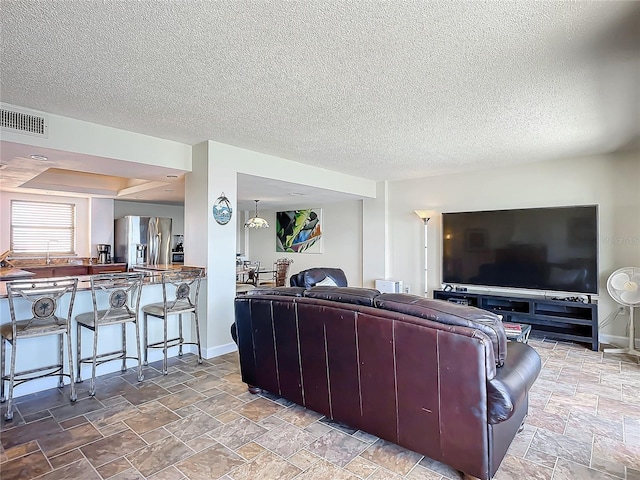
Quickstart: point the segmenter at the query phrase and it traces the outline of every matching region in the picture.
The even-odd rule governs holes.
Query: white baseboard
[[[616,346],[624,347],[625,348],[629,346],[629,336],[623,336],[604,334],[599,334],[599,343],[604,343]],[[638,344],[640,344],[640,341],[637,337],[635,342],[636,348],[638,348]]]
[[[203,358],[208,359],[220,356],[232,352],[237,351],[237,346],[234,342],[230,342],[230,343],[209,348],[203,351]]]

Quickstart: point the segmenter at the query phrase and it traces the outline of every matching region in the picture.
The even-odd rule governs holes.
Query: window
[[[12,200],[11,205],[11,249],[13,254],[42,254],[48,252],[52,253],[74,255],[76,246],[75,237],[75,204],[24,201]]]

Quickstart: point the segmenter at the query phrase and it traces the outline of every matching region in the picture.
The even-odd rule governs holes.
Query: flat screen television
[[[598,293],[598,218],[597,205],[596,205],[443,213],[442,243],[443,247],[443,283],[453,284],[531,289],[590,294]]]

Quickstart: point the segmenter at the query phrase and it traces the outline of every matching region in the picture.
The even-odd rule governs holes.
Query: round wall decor
[[[225,225],[231,220],[232,216],[232,210],[231,205],[229,201],[223,191],[220,197],[218,197],[214,203],[213,208],[213,216],[217,223],[221,225]]]

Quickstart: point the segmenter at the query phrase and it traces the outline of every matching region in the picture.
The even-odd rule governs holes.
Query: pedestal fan
[[[640,304],[640,267],[624,267],[617,270],[611,274],[607,281],[607,289],[612,298],[621,305],[628,306],[630,310],[629,321],[629,348],[604,349],[604,352],[611,353],[623,353],[640,356],[640,350],[636,350],[635,343],[634,308]]]

